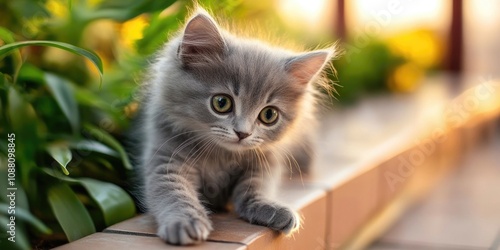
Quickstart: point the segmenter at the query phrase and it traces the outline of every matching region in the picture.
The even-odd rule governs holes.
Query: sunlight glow
[[[281,17],[288,23],[292,26],[306,26],[311,29],[316,29],[320,23],[323,16],[326,2],[326,0],[278,0],[278,10]]]
[[[449,5],[447,0],[430,0],[410,1],[388,0],[356,0],[351,2],[349,12],[352,13],[349,21],[356,27],[361,28],[371,22],[378,22],[381,27],[381,31],[385,33],[397,30],[404,30],[421,27],[431,27],[439,29],[447,26],[449,17]]]
[[[474,19],[478,21],[483,24],[491,24],[498,20],[497,18],[497,14],[500,6],[499,2],[495,0],[474,0],[476,1],[472,1],[468,2],[468,6],[473,14]]]

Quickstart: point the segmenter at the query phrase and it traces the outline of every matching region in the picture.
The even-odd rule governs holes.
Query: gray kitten
[[[304,153],[304,149],[290,145],[304,145],[307,150],[308,132],[314,123],[315,91],[312,82],[321,82],[321,72],[333,55],[333,49],[315,51],[306,53],[296,53],[271,47],[255,40],[238,38],[221,29],[205,11],[200,10],[190,18],[181,34],[170,41],[159,53],[149,72],[150,77],[146,80],[142,111],[143,119],[141,129],[143,144],[140,164],[144,183],[145,203],[149,213],[153,215],[158,225],[157,235],[168,243],[182,245],[193,244],[206,240],[212,229],[209,212],[224,209],[231,200],[235,212],[246,221],[288,234],[299,226],[299,218],[291,209],[270,199],[280,179],[282,168],[290,168],[297,163],[292,151]]]

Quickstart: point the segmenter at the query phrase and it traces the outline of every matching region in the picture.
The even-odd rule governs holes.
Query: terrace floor
[[[475,148],[465,157],[456,170],[439,183],[427,197],[410,209],[382,236],[367,249],[373,250],[412,249],[471,249],[500,249],[500,138],[498,134],[486,143]]]

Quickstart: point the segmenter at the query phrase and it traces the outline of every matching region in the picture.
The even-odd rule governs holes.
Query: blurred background
[[[131,172],[131,165],[124,148],[124,134],[137,108],[136,95],[142,73],[155,51],[177,31],[194,3],[187,0],[73,0],[0,0],[0,45],[33,40],[47,40],[67,43],[96,53],[102,61],[104,74],[101,79],[99,68],[80,51],[74,53],[61,49],[55,44],[40,46],[27,46],[8,54],[0,53],[0,171],[7,175],[8,134],[15,133],[17,173],[16,177],[18,217],[17,236],[20,243],[12,247],[5,241],[0,241],[1,246],[22,248],[55,246],[81,237],[133,216],[136,210],[127,180]],[[237,27],[259,27],[271,36],[303,45],[308,50],[338,42],[343,54],[333,62],[336,71],[329,74],[336,90],[330,103],[334,109],[347,108],[371,96],[386,95],[408,95],[418,91],[428,77],[444,75],[456,80],[457,90],[464,76],[481,79],[496,79],[500,71],[500,27],[500,2],[493,0],[425,0],[419,1],[345,0],[198,0],[199,4]],[[0,196],[0,227],[3,233],[9,216],[2,211],[8,204],[5,193]],[[7,183],[2,178],[0,192],[6,192]],[[67,204],[71,205],[71,211],[67,212]],[[111,202],[109,197],[118,197]]]

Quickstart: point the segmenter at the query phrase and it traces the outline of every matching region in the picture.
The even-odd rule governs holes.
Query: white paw
[[[206,240],[209,234],[213,229],[210,222],[206,219],[179,219],[177,220],[169,221],[160,225],[159,224],[157,235],[166,242],[170,244],[179,245],[190,245],[200,243]]]

